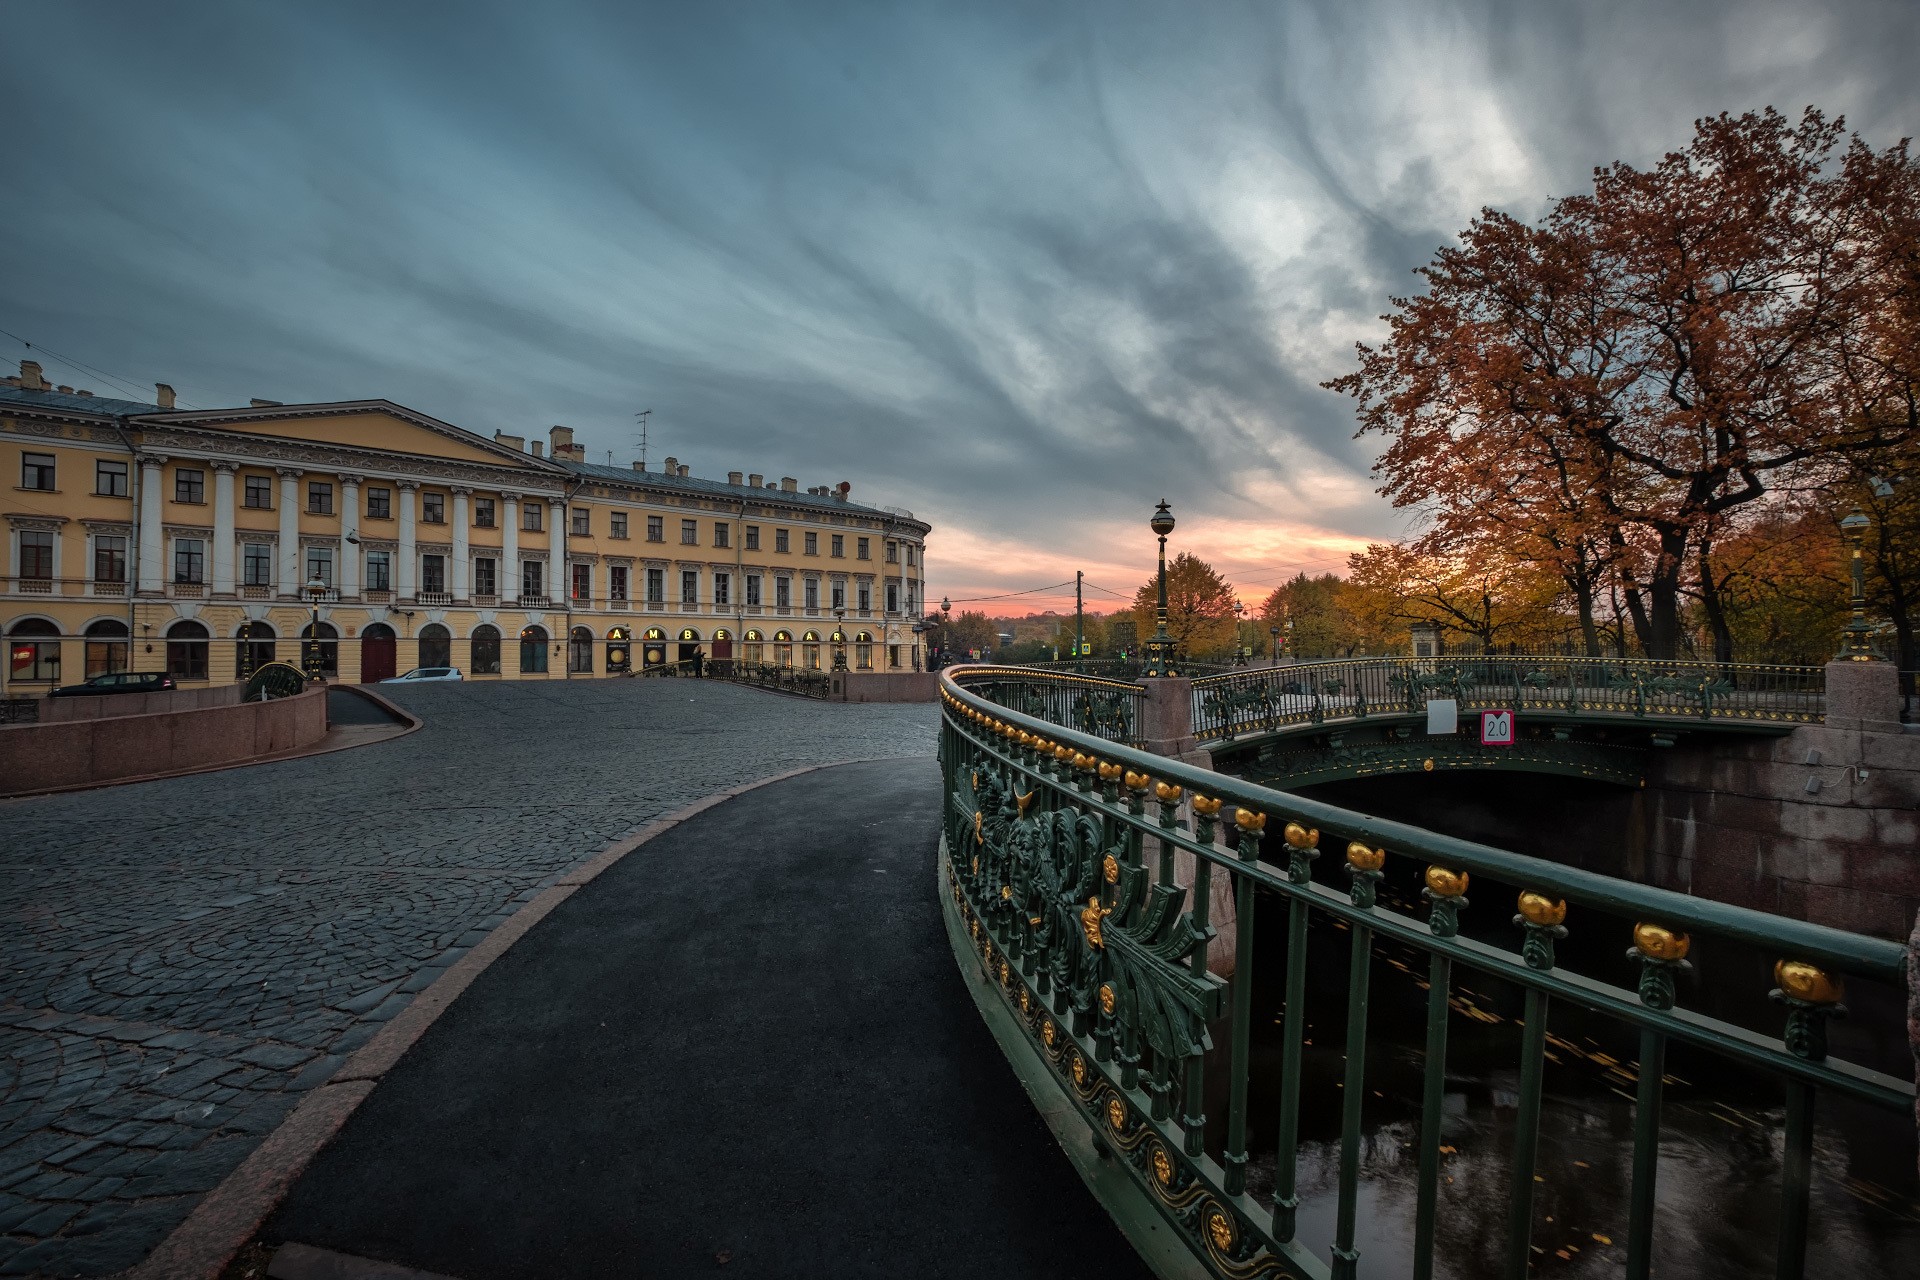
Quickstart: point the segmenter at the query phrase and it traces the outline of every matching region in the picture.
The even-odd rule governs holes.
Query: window
[[[126,580],[127,562],[127,538],[115,535],[98,535],[94,540],[94,578],[95,582],[123,584]]]
[[[864,614],[871,611],[871,585],[862,582],[857,589],[857,606],[860,612]]]
[[[197,584],[204,582],[204,543],[197,539],[176,539],[175,545],[174,583]]]
[[[899,560],[899,544],[890,540],[886,545],[886,562],[890,564],[897,564]]]
[[[532,673],[545,673],[547,669],[547,651],[548,635],[544,628],[534,625],[525,628],[520,635],[520,670],[523,674]]]
[[[577,602],[590,602],[592,598],[592,566],[588,564],[575,564],[570,566],[571,580],[571,596]]]
[[[540,597],[545,595],[544,586],[545,562],[537,560],[523,560],[521,564],[521,596]]]
[[[89,624],[85,629],[85,679],[126,671],[130,665],[129,657],[131,648],[127,623],[104,619]]]
[[[29,619],[16,623],[9,634],[10,678],[17,681],[44,681],[57,684],[60,679],[60,644],[58,627],[51,622],[40,619]]]
[[[96,494],[104,496],[129,496],[129,479],[128,464],[122,461],[96,460]]]
[[[476,498],[474,502],[474,523],[475,527],[491,528],[495,526],[495,500],[491,498]],[[497,631],[494,640],[497,654],[498,637]]]
[[[273,584],[273,548],[271,544],[249,543],[242,546],[243,585],[267,587]]]
[[[724,522],[715,522],[714,531],[714,540],[713,545],[717,548],[726,548],[730,546],[730,526]]]
[[[623,601],[628,599],[629,569],[625,566],[614,565],[609,567],[610,597],[614,600],[619,600]]]
[[[244,676],[277,659],[277,633],[270,624],[260,621],[243,622],[236,636],[236,671]]]
[[[54,536],[51,532],[24,531],[19,534],[19,577],[49,581],[53,576]]]
[[[861,670],[873,670],[873,646],[871,632],[858,632],[855,638],[855,668]]]
[[[762,578],[758,575],[749,575],[745,578],[746,606],[758,609],[762,603]]]
[[[333,514],[333,487],[331,483],[314,481],[308,483],[308,497],[307,510],[308,514],[329,515]]]
[[[698,573],[694,570],[684,570],[681,575],[681,601],[683,605],[698,605]]]
[[[745,527],[745,550],[760,550],[760,531],[758,526],[749,525]]]
[[[271,476],[246,475],[243,484],[243,506],[252,509],[273,509],[273,484]]]
[[[594,667],[594,639],[591,631],[585,627],[573,627],[569,634],[568,670],[572,674],[592,674]]]
[[[613,539],[628,539],[628,513],[615,511],[610,513],[610,535]]]
[[[366,586],[368,590],[379,591],[390,591],[392,587],[391,564],[391,553],[387,551],[366,551]]]
[[[421,558],[421,581],[420,590],[424,592],[444,593],[446,589],[445,564],[445,556],[438,554],[423,554]],[[445,663],[431,663],[422,658],[420,665],[425,666],[448,665]]]
[[[178,468],[175,472],[175,492],[174,499],[175,503],[202,504],[205,500],[204,472],[198,469]]]
[[[817,612],[819,604],[819,583],[817,579],[810,578],[805,580],[804,589],[805,608],[809,612]]]
[[[714,577],[714,587],[713,602],[716,608],[730,607],[731,574],[724,572],[715,572]]]
[[[25,453],[22,459],[22,476],[20,488],[32,490],[53,490],[55,486],[55,460],[53,454]]]
[[[889,613],[898,612],[899,608],[899,587],[897,583],[889,583],[886,592],[886,608]]]
[[[816,532],[809,531],[804,534],[803,547],[803,554],[810,556],[815,556],[819,555],[818,546],[818,536]]]
[[[319,668],[324,675],[338,676],[339,648],[339,637],[337,629],[329,622],[319,622],[317,635],[311,623],[301,629],[302,642],[301,655],[303,661],[308,649],[318,650]]]
[[[775,553],[786,554],[790,549],[790,531],[785,529],[776,529],[775,534]]]
[[[173,624],[166,634],[167,672],[177,680],[205,680],[207,676],[208,651],[210,634],[205,626],[197,622],[183,620]]]
[[[910,543],[906,548],[906,563],[911,568],[915,563],[915,549]]]
[[[686,545],[698,545],[697,530],[697,521],[693,519],[682,519],[681,524],[681,544]]]
[[[831,536],[831,558],[845,558],[845,535],[835,534]]]
[[[430,623],[422,628],[419,635],[418,665],[422,667],[452,667],[451,652],[451,633],[444,624]]]
[[[860,536],[857,540],[856,553],[856,558],[862,560],[870,560],[870,538]]]
[[[422,493],[422,523],[441,524],[446,523],[445,506],[445,495],[437,493]],[[422,665],[448,665],[443,663],[439,664],[428,664],[423,662]]]
[[[476,594],[484,596],[493,596],[497,594],[497,561],[489,557],[478,557],[473,561],[474,573],[474,590]],[[495,640],[497,645],[498,637],[496,633]]]
[[[390,519],[392,512],[392,491],[384,487],[369,487],[366,491],[366,514],[368,518],[381,519]]]
[[[542,530],[541,506],[534,502],[529,502],[522,505],[522,531],[538,532]]]
[[[657,568],[647,568],[646,573],[646,601],[649,606],[659,607],[664,605],[664,570]]]
[[[471,638],[470,665],[473,674],[500,674],[500,631],[492,625],[482,624],[473,630]]]
[[[897,669],[901,666],[899,658],[900,644],[888,644],[887,649],[889,669]]]
[[[577,537],[585,537],[590,536],[591,531],[590,510],[586,508],[574,507],[571,511],[571,535]]]
[[[333,584],[333,574],[334,556],[333,549],[328,547],[306,547],[305,552],[305,575],[301,585],[304,593],[306,584],[317,579],[329,589]]]
[[[651,542],[660,542],[664,541],[663,522],[663,517],[657,516],[647,516],[647,540]]]
[[[837,609],[843,609],[846,603],[845,594],[845,583],[835,582],[831,589],[831,607]]]
[[[791,580],[788,576],[782,575],[775,578],[775,603],[778,608],[785,609],[791,607]]]

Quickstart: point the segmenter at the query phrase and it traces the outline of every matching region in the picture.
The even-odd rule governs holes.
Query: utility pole
[[[649,409],[634,415],[639,424],[639,436],[638,441],[640,470],[644,472],[646,465],[646,457],[648,442],[648,419],[653,411]]]
[[[1084,571],[1076,571],[1076,630],[1074,652],[1076,666],[1080,663],[1083,651],[1083,607],[1082,586]]]

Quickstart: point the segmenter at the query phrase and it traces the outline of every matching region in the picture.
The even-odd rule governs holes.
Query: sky
[[[1920,130],[1920,6],[1908,3],[1551,3],[1373,0],[1309,3],[691,4],[0,3],[0,118],[8,122],[0,231],[0,357],[11,365],[32,341],[51,379],[110,396],[168,381],[194,407],[383,397],[486,435],[572,426],[594,462],[637,457],[635,412],[651,408],[648,461],[671,455],[709,479],[736,470],[851,487],[855,502],[904,507],[931,523],[928,595],[996,613],[1071,607],[1071,589],[989,600],[1087,575],[1089,609],[1113,608],[1152,572],[1154,502],[1167,499],[1179,520],[1170,546],[1211,560],[1252,605],[1293,572],[1339,570],[1350,552],[1403,533],[1406,517],[1375,494],[1377,439],[1355,440],[1352,403],[1318,385],[1352,368],[1354,343],[1378,339],[1389,300],[1485,206],[1531,218],[1615,158],[1642,165],[1685,143],[1699,115],[1819,105],[1880,146]]]

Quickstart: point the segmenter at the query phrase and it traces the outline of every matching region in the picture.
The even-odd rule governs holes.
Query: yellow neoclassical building
[[[111,671],[167,671],[183,684],[230,681],[263,660],[301,661],[301,639],[317,633],[328,678],[368,682],[424,666],[454,666],[473,679],[599,678],[689,658],[827,668],[841,651],[853,670],[920,670],[927,525],[903,510],[853,504],[846,484],[801,489],[796,479],[730,472],[724,482],[693,477],[671,457],[661,470],[590,465],[567,427],[553,427],[546,442],[496,432],[490,439],[385,400],[183,411],[163,383],[150,405],[49,385],[32,361],[0,383],[0,512],[6,536],[0,570],[0,627],[9,648],[0,693],[24,697]]]

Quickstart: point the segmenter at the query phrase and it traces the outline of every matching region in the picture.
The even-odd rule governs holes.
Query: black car
[[[165,673],[119,673],[97,676],[82,684],[60,687],[48,696],[58,697],[75,696],[93,696],[170,691],[176,687],[173,679]]]

